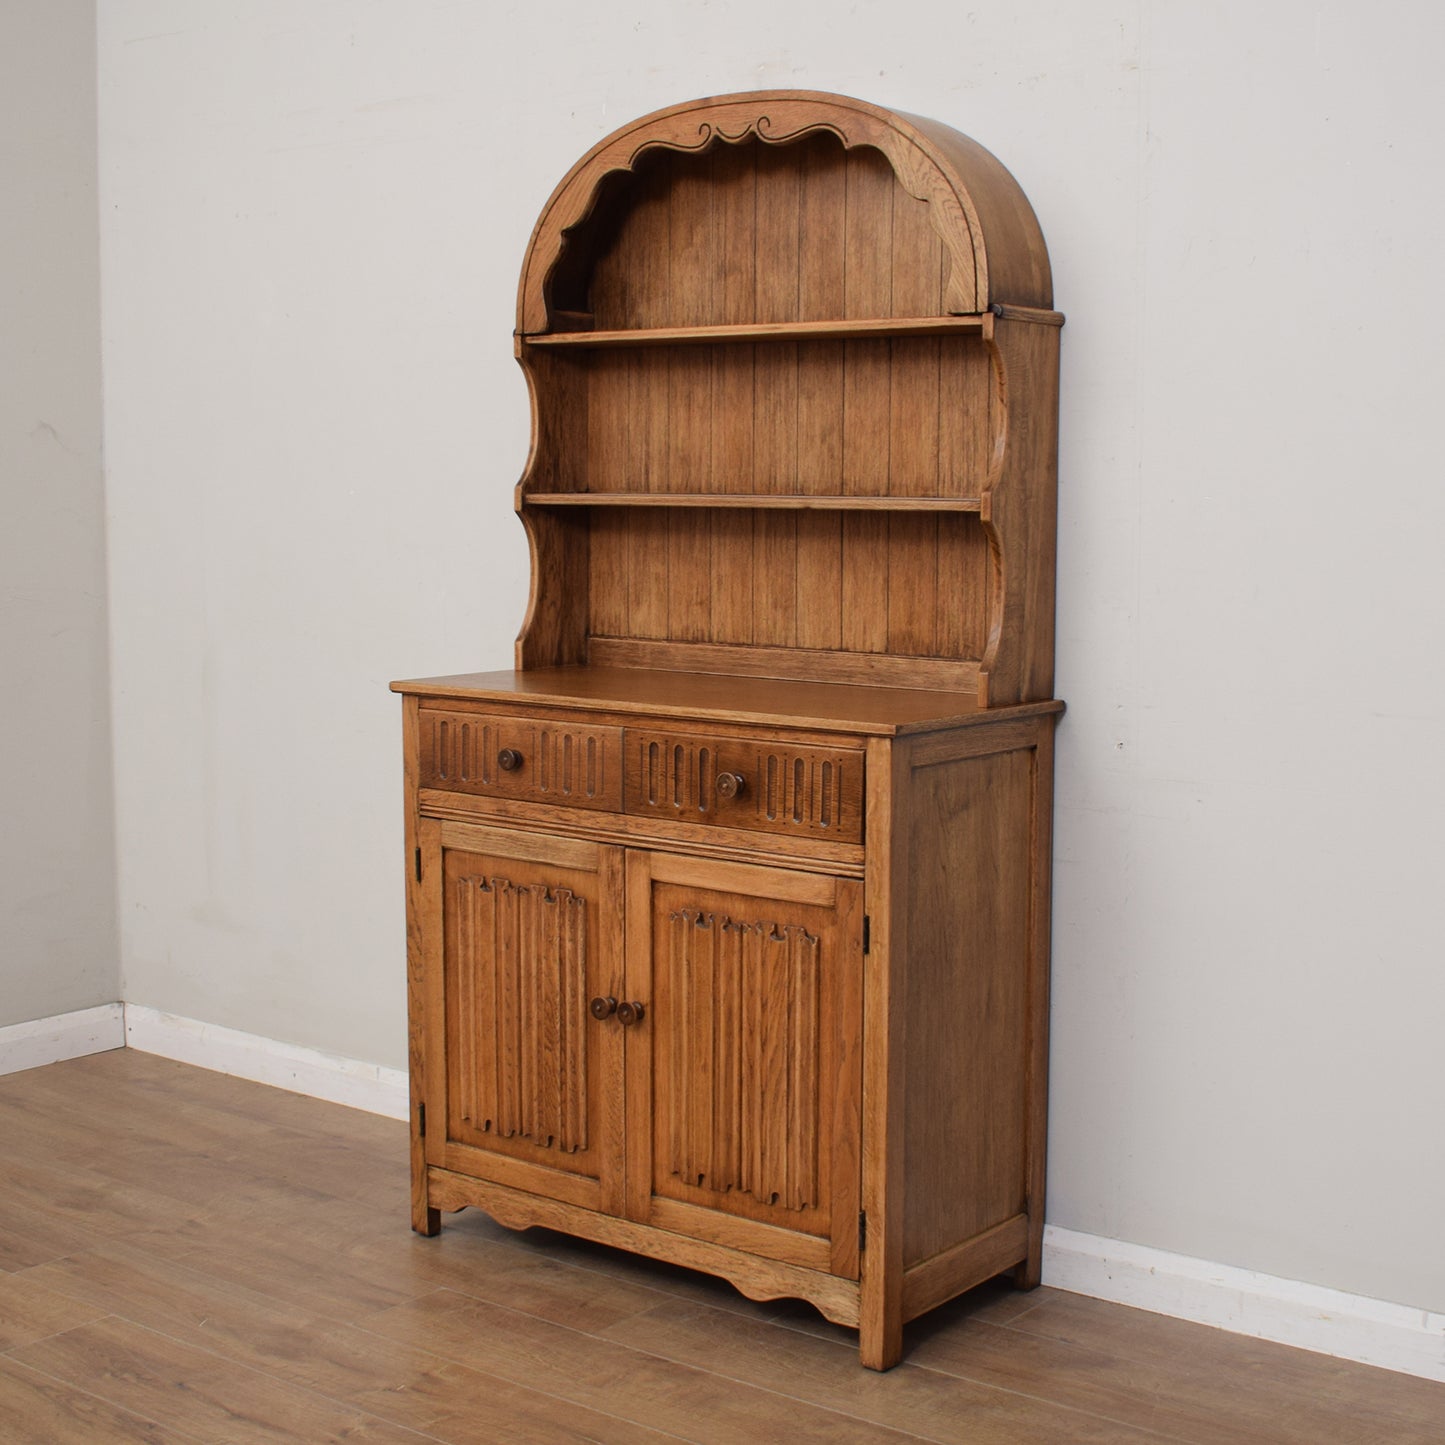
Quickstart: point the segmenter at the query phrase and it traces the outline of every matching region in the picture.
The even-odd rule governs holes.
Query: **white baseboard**
[[[1445,1382],[1445,1315],[1048,1225],[1044,1234],[1043,1283],[1050,1286],[1311,1351]]]
[[[125,1046],[123,1004],[116,1002],[36,1020],[0,1027],[0,1076]]]
[[[124,1005],[126,1045],[137,1050],[393,1118],[409,1118],[407,1077],[405,1072],[170,1014],[143,1005]]]

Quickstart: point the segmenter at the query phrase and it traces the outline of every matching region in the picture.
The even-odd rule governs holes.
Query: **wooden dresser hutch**
[[[510,1227],[546,1226],[721,1275],[753,1298],[800,1297],[859,1333],[863,1364],[885,1369],[899,1360],[904,1322],[998,1273],[1038,1283],[1044,1206],[1052,732],[1062,705],[1052,699],[1058,327],[1044,242],[1027,198],[993,156],[948,127],[833,94],[761,91],[676,105],[622,128],[587,153],[558,185],[537,223],[522,267],[515,346],[531,392],[534,439],[515,502],[532,550],[531,596],[512,671],[397,682],[404,699],[413,1227],[434,1235],[442,1212],[475,1205]]]

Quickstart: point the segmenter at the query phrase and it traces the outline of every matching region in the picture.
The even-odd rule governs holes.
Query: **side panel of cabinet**
[[[426,940],[426,1162],[592,1209],[620,1209],[622,1138],[622,1034],[615,1018],[594,1019],[588,1007],[592,998],[617,996],[623,979],[620,916],[612,901],[621,896],[621,851],[586,842],[424,819],[420,830]]]
[[[629,1029],[627,1203],[631,1218],[789,1263],[857,1278],[861,1067],[861,886],[857,881],[657,853],[633,852],[627,855],[628,992],[647,1008],[643,1020]]]
[[[895,878],[895,940],[905,940],[907,963],[904,1014],[906,1093],[903,1138],[908,1171],[902,1247],[904,1268],[920,1268],[909,1316],[931,1303],[934,1289],[965,1287],[949,1276],[974,1271],[967,1285],[1025,1259],[1035,1275],[1042,1227],[1048,1000],[1049,887],[1052,718],[919,737],[904,749],[898,801],[903,866]]]

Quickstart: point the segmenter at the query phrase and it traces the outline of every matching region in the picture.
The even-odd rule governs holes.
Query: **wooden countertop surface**
[[[390,684],[394,692],[438,699],[557,706],[593,711],[623,712],[719,721],[756,723],[886,736],[1063,712],[1063,702],[1048,700],[1003,707],[979,708],[973,693],[838,684],[644,669],[577,666],[523,671],[499,671],[397,681]]]

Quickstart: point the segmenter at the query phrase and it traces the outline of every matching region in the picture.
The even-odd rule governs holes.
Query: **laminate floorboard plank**
[[[175,1238],[158,1232],[138,1241],[158,1257],[182,1265],[221,1284],[240,1286],[331,1319],[347,1321],[401,1304],[436,1287],[429,1281],[412,1281],[404,1272],[390,1271],[385,1277],[337,1249],[334,1258],[323,1266],[287,1248],[284,1239],[273,1239],[271,1249],[251,1249],[236,1244],[236,1234],[202,1224]]]
[[[755,1445],[770,1438],[796,1445],[894,1445],[917,1438],[909,1432],[859,1421],[830,1409],[715,1374],[710,1369],[677,1363],[649,1349],[639,1349],[512,1312],[451,1291],[439,1290],[423,1299],[362,1321],[364,1328],[398,1341],[427,1347],[448,1358],[612,1414],[626,1415],[703,1445]]]
[[[1341,1423],[1329,1403],[1288,1388],[1265,1368],[1229,1370],[1227,1389],[1221,1389],[1219,1368],[1201,1367],[1184,1351],[1170,1365],[1148,1365],[1005,1327],[967,1323],[916,1342],[908,1359],[921,1368],[1038,1397],[1043,1393],[1083,1410],[1139,1422],[1167,1436],[1200,1445],[1311,1445],[1390,1440],[1391,1445],[1439,1445],[1445,1438],[1445,1421],[1421,1434],[1420,1421],[1410,1421],[1402,1410],[1386,1421]]]
[[[858,1369],[856,1333],[831,1325],[801,1302],[751,1302],[723,1281],[545,1230],[512,1233],[473,1209],[445,1217],[441,1236],[423,1240],[408,1229],[405,1125],[125,1050],[0,1078],[0,1441],[62,1441],[441,1440],[457,1445],[665,1441],[978,1442],[1174,1441],[1205,1445],[1445,1445],[1445,1385],[1331,1359],[1046,1288],[1023,1294],[995,1281],[907,1327],[904,1364],[885,1376]]]
[[[67,1147],[65,1139],[47,1142],[41,1130],[30,1138],[1,1120],[4,1142],[0,1147],[0,1207],[9,1202],[24,1208],[32,1201],[47,1201],[46,1211],[96,1233],[113,1234],[130,1228],[153,1227],[158,1219],[172,1218],[265,1183],[241,1166],[220,1164],[205,1154],[188,1159],[184,1170],[173,1169],[177,1147],[144,1141],[129,1148],[108,1141],[86,1154]],[[97,1208],[97,1199],[103,1196],[104,1206]]]
[[[501,1242],[470,1238],[448,1240],[444,1231],[438,1250],[436,1241],[417,1241],[420,1247],[412,1252],[413,1278],[426,1280],[433,1288],[443,1288],[583,1331],[597,1331],[655,1306],[660,1297],[659,1290],[613,1276],[577,1269],[569,1261]]]
[[[1330,1440],[1331,1445],[1445,1445],[1445,1384],[1330,1357],[1056,1290],[1036,1308],[1008,1325],[1010,1332],[1086,1347],[1115,1359],[1184,1372],[1206,1390],[1210,1383],[1231,1401],[1245,1394],[1276,1402],[1277,1418],[1259,1438],[1282,1442]]]
[[[1045,1287],[1025,1294],[993,1281],[911,1323],[905,1330],[905,1361],[921,1367],[1110,1415],[1201,1445],[1445,1445],[1445,1385],[1308,1352]],[[775,1321],[818,1338],[849,1344],[853,1336],[797,1302]]]
[[[209,1352],[384,1419],[458,1445],[474,1441],[572,1441],[581,1438],[631,1445],[631,1441],[669,1438],[445,1360],[427,1350],[409,1347],[238,1286],[220,1284],[201,1274],[149,1254],[143,1244],[121,1243],[29,1272],[31,1279],[74,1308],[88,1301],[93,1311],[112,1312],[158,1334],[197,1345]],[[0,1326],[3,1322],[3,1284],[0,1280]]]
[[[11,1359],[146,1418],[161,1418],[184,1432],[216,1445],[246,1442],[355,1441],[376,1445],[419,1445],[427,1435],[389,1423],[356,1408],[340,1405],[315,1393],[118,1318],[108,1317],[12,1351]]]
[[[122,1050],[71,1061],[88,1067],[61,1078],[52,1066],[9,1076],[3,1095],[6,1106],[20,1108],[40,1120],[59,1110],[75,1120],[93,1119],[102,1129],[102,1137],[134,1143],[142,1137],[183,1147],[217,1151],[239,1144],[266,1140],[289,1126],[269,1117],[261,1086],[250,1085],[257,1095],[255,1108],[217,1106],[203,1094],[187,1099],[186,1109],[177,1111],[173,1088],[168,1091],[159,1080],[145,1081],[131,1077],[130,1051]],[[294,1129],[299,1137],[315,1137],[311,1130]]]
[[[178,1208],[175,1199],[144,1186],[126,1184],[110,1179],[101,1172],[51,1158],[42,1138],[37,1138],[22,1153],[0,1153],[0,1267],[15,1270],[95,1246],[107,1238],[156,1226],[157,1221],[175,1216]]]
[[[329,1135],[201,1104],[177,1111],[174,1099],[111,1097],[103,1106],[82,1095],[70,1103],[63,1092],[31,1089],[21,1101],[0,1092],[0,1156],[15,1159],[17,1149],[33,1156],[42,1139],[49,1139],[48,1159],[85,1168],[119,1183],[165,1195],[183,1212],[260,1196],[317,1200],[346,1196],[376,1205],[389,1190],[407,1192],[405,1125],[388,1130],[390,1147],[378,1146],[365,1126],[360,1140],[338,1140],[336,1124]],[[259,1104],[278,1091],[252,1084],[246,1086]],[[167,1167],[180,1151],[187,1161],[184,1171]]]
[[[311,1318],[350,1321],[443,1287],[577,1329],[599,1330],[658,1304],[660,1293],[482,1239],[460,1241],[450,1250],[423,1239],[392,1240],[388,1248],[373,1247],[358,1253],[334,1241],[229,1230],[206,1246],[188,1245],[164,1233],[137,1237],[29,1272],[35,1279],[133,1318],[123,1307],[127,1290],[137,1290],[156,1277],[166,1292],[190,1284],[195,1294],[238,1292],[279,1312],[305,1310]],[[112,1289],[109,1283],[128,1270],[126,1284]],[[315,1281],[329,1282],[318,1291]]]
[[[641,1349],[651,1348],[678,1362],[706,1368],[732,1379],[754,1382],[785,1396],[827,1405],[859,1421],[891,1425],[944,1445],[1028,1445],[1040,1441],[1088,1442],[1092,1445],[1172,1440],[1176,1437],[1133,1427],[1127,1419],[1037,1398],[992,1385],[951,1378],[907,1363],[883,1374],[859,1369],[854,1340],[834,1342],[798,1333],[790,1345],[779,1347],[777,1327],[748,1321],[677,1300],[607,1330],[603,1337]]]
[[[757,1320],[773,1320],[786,1305],[792,1304],[821,1322],[815,1310],[803,1303],[777,1300],[756,1301],[744,1296],[725,1280],[662,1261],[655,1261],[612,1247],[538,1228],[513,1236],[513,1246],[531,1258],[548,1259],[564,1263],[582,1273],[603,1275],[621,1284],[651,1291],[650,1305],[658,1303],[657,1295],[678,1297]]]
[[[509,1233],[499,1243],[527,1261],[543,1260],[575,1270],[581,1279],[592,1279],[589,1290],[606,1290],[609,1297],[636,1300],[636,1312],[653,1308],[663,1295],[694,1301],[752,1319],[773,1319],[784,1301],[757,1301],[739,1293],[724,1279],[615,1248],[540,1228],[520,1234]],[[470,1211],[461,1215],[445,1215],[440,1240],[454,1239],[456,1256],[466,1257],[469,1241],[461,1234],[466,1224],[490,1224],[485,1215]],[[477,1289],[467,1273],[449,1275],[439,1267],[434,1272],[435,1284],[490,1299],[492,1293]],[[818,1319],[813,1307],[798,1301],[799,1307]],[[611,1285],[597,1281],[599,1275]]]
[[[0,1274],[0,1353],[101,1317],[107,1310],[70,1297],[49,1287],[31,1271]]]
[[[57,1217],[37,1218],[35,1209],[27,1203],[6,1198],[0,1186],[0,1269],[13,1273],[97,1244],[105,1237],[99,1230],[89,1230]]]
[[[0,1358],[0,1425],[6,1445],[137,1445],[202,1445],[198,1437],[188,1435],[109,1404],[86,1391],[64,1383],[10,1359]]]
[[[409,1207],[410,1185],[404,1136],[390,1158],[375,1149],[360,1148],[348,1141],[316,1139],[300,1136],[257,1148],[250,1155],[260,1173],[289,1187],[314,1188],[329,1198],[348,1199],[390,1211],[400,1207],[404,1216]]]
[[[79,1104],[93,1087],[108,1087],[112,1080],[123,1083],[127,1098],[157,1101],[174,1124],[185,1128],[186,1120],[175,1117],[174,1104],[177,1090],[184,1090],[188,1117],[194,1108],[227,1112],[258,1127],[290,1129],[328,1139],[340,1132],[355,1144],[390,1149],[400,1140],[404,1148],[408,1129],[404,1121],[370,1113],[135,1050],[119,1050],[70,1061],[90,1068],[65,1081]]]
[[[331,1143],[339,1132],[355,1144],[389,1155],[399,1138],[405,1159],[406,1123],[337,1104],[124,1048],[66,1061],[66,1069],[40,1068],[8,1076],[14,1087],[0,1091],[0,1110],[13,1103],[44,1122],[55,1105],[68,1105],[65,1115],[82,1123],[92,1117],[103,1125],[106,1139],[148,1139],[222,1157],[239,1146],[307,1139]],[[185,1108],[175,1108],[179,1091],[185,1096]]]

